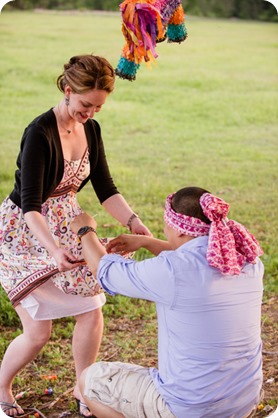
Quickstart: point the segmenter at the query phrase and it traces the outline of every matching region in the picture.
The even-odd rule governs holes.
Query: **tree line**
[[[270,2],[263,0],[188,0],[183,2],[183,6],[186,14],[192,15],[212,17],[231,18],[250,19],[272,21],[278,21],[277,12],[275,8]],[[18,9],[22,10],[40,8],[47,9],[70,10],[94,10],[119,11],[120,2],[113,0],[15,0],[5,5],[5,10],[12,9]]]

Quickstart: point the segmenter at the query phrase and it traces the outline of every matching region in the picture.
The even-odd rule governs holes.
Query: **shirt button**
[[[127,403],[129,401],[126,399],[122,399],[123,404],[124,403]]]
[[[112,378],[108,378],[108,382],[112,382]]]

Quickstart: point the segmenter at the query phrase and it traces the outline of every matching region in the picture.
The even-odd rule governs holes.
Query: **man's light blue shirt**
[[[262,384],[262,362],[260,328],[262,291],[263,265],[258,258],[256,264],[246,264],[239,276],[224,276],[216,269],[209,266],[206,259],[208,236],[193,239],[174,251],[163,251],[159,256],[141,261],[127,260],[117,255],[107,255],[102,258],[98,271],[98,279],[104,290],[110,294],[122,294],[130,297],[146,299],[156,303],[158,324],[158,369],[150,367],[150,373],[156,387],[175,416],[179,418],[242,418],[259,400],[259,395]]]

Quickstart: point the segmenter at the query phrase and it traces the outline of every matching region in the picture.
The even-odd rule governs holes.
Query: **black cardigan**
[[[15,173],[15,182],[14,189],[10,195],[10,199],[18,206],[22,209],[23,213],[30,211],[36,211],[41,212],[41,206],[56,188],[62,179],[64,170],[64,159],[55,115],[52,109],[39,116],[25,129],[21,143],[20,152],[17,159],[17,169]],[[80,191],[90,179],[97,196],[101,204],[112,195],[119,193],[110,174],[109,168],[107,163],[99,125],[95,120],[89,119],[84,126],[88,144],[90,167],[90,174],[81,184],[78,191]]]

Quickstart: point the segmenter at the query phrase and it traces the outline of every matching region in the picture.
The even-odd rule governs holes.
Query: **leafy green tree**
[[[233,17],[243,19],[258,19],[278,21],[277,12],[274,6],[269,2],[262,0],[184,0],[183,5],[186,13],[194,15],[229,18]],[[110,0],[15,0],[9,4],[9,8],[24,9],[42,8],[51,9],[77,9],[100,10],[105,10],[118,11],[119,9],[120,1]]]

